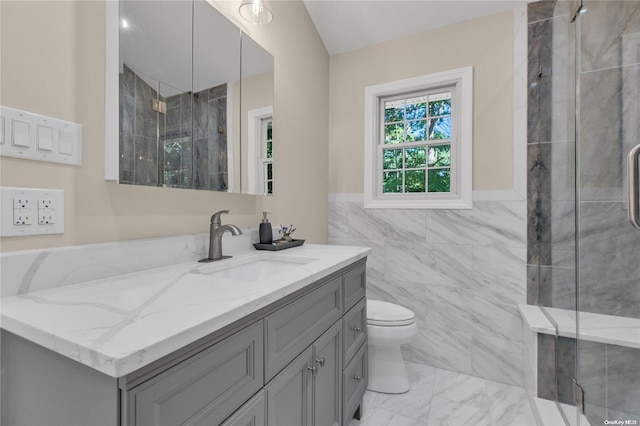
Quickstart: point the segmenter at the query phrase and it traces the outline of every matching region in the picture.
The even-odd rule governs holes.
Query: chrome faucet
[[[210,262],[233,257],[231,256],[222,256],[222,236],[224,232],[229,231],[232,235],[237,236],[242,234],[242,232],[237,226],[229,224],[222,225],[220,217],[223,214],[228,214],[230,210],[223,210],[217,212],[212,215],[210,225],[210,230],[209,253],[208,258],[201,259],[199,262]]]

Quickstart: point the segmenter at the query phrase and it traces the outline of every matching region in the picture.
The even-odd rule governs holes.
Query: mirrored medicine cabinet
[[[273,194],[273,57],[205,0],[179,0],[157,1],[121,0],[117,2],[107,2],[107,51],[106,178],[123,184],[257,194]]]

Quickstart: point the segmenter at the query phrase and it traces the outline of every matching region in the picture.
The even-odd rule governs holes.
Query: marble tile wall
[[[0,270],[1,296],[5,297],[87,281],[99,279],[201,259],[208,256],[208,233],[180,236],[57,248],[14,252],[0,254]],[[251,244],[258,242],[257,229],[246,229],[241,236],[231,236],[228,232],[223,235],[224,254],[232,254],[252,248]]]
[[[523,385],[523,335],[517,305],[526,301],[526,201],[476,201],[472,210],[411,210],[363,209],[363,194],[331,194],[329,200],[329,244],[364,245],[374,249],[367,262],[368,293],[370,298],[395,302],[412,309],[416,314],[420,334],[404,350],[406,360],[519,386]]]

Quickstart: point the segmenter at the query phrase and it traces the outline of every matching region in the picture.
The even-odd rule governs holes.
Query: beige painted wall
[[[325,242],[327,231],[329,58],[303,4],[297,1],[274,1],[273,6],[275,18],[269,26],[247,28],[257,41],[275,56],[275,140],[277,193],[273,198],[201,191],[128,186],[104,181],[105,3],[100,1],[23,1],[0,1],[1,36],[0,104],[83,124],[83,166],[74,167],[1,157],[0,162],[0,181],[2,186],[65,189],[65,231],[63,235],[12,238],[2,238],[0,251],[11,251],[194,233],[207,232],[210,214],[221,209],[230,209],[231,213],[222,220],[243,227],[257,226],[263,208],[271,211],[274,223],[294,223],[298,227],[297,236],[306,238],[310,242]],[[218,6],[228,16],[235,18],[237,2],[221,2]]]
[[[328,195],[329,91],[329,56],[302,1],[283,0],[271,2],[274,16],[273,21],[267,26],[244,25],[237,12],[238,1],[212,1],[226,16],[234,16],[237,22],[262,46],[274,56],[274,197],[258,197],[263,209],[272,213],[271,220],[274,224],[295,225],[297,229],[295,236],[313,242],[326,242],[327,236]]]
[[[361,193],[364,189],[363,141],[364,137],[364,88],[368,86],[468,66],[474,66],[473,168],[473,190],[494,190],[511,189],[513,185],[513,126],[512,121],[513,13],[507,12],[423,33],[403,39],[331,57],[330,108],[330,180],[329,193]]]

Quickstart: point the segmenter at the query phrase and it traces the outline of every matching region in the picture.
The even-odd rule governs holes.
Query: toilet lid
[[[367,300],[367,323],[372,325],[387,326],[399,326],[412,324],[414,321],[414,312],[406,308],[392,303],[375,300]]]

